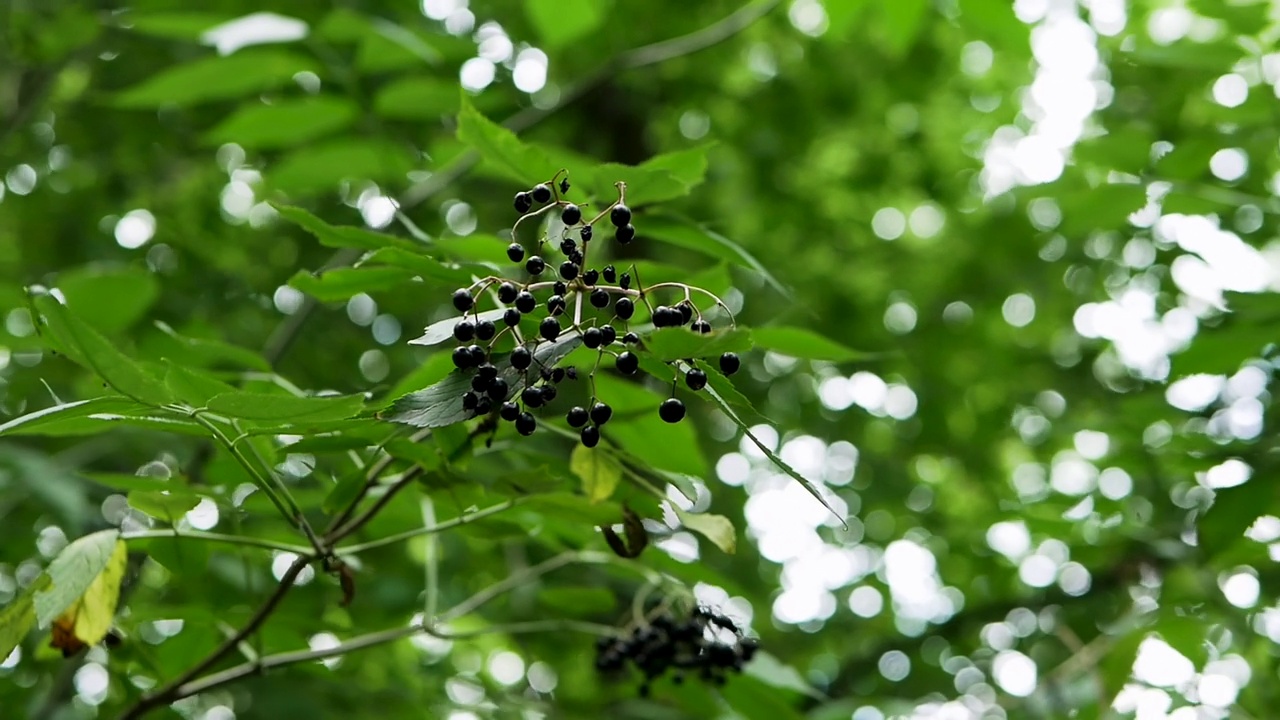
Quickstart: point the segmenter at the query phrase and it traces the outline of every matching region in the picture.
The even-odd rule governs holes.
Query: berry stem
[[[554,208],[559,207],[560,202],[557,198],[553,198],[553,201],[538,210],[529,212],[523,215],[516,221],[511,230],[511,238],[514,243],[517,229],[522,222],[528,219],[540,216]],[[555,192],[553,187],[553,193]]]
[[[574,309],[573,324],[575,328],[580,325],[581,321],[583,298],[583,293],[579,292],[575,292],[575,304]],[[584,263],[585,261],[585,247],[584,249]]]
[[[614,207],[620,204],[625,204],[625,199],[626,183],[621,181],[617,181],[614,186],[619,190],[619,196],[618,200],[604,208],[600,213],[590,220],[587,224],[593,225],[609,214]],[[585,249],[584,254],[585,257]]]
[[[696,291],[705,294],[715,301],[716,305],[725,311],[729,318],[732,326],[736,326],[736,321],[732,313],[724,302],[716,295],[709,291],[699,287],[677,282],[667,282],[653,285],[646,289],[649,291],[669,287],[680,288],[684,290],[686,300],[690,299],[690,291]]]

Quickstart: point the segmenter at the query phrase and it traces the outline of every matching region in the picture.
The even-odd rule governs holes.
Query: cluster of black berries
[[[682,683],[686,673],[695,674],[705,681],[719,685],[724,683],[729,672],[741,672],[745,664],[752,659],[758,648],[758,641],[744,636],[733,621],[707,608],[697,607],[686,619],[677,619],[668,614],[661,615],[645,626],[637,627],[628,638],[601,638],[597,645],[596,667],[600,672],[613,675],[621,674],[629,662],[645,676],[639,689],[641,696],[648,696],[650,683],[673,669],[673,682]]]
[[[576,369],[554,367],[564,353],[544,352],[555,343],[577,338],[587,348],[615,357],[615,367],[625,375],[637,373],[641,358],[633,351],[642,341],[628,326],[640,304],[649,311],[654,327],[687,327],[694,332],[709,333],[713,329],[689,298],[691,291],[707,292],[678,283],[666,283],[642,289],[632,272],[620,272],[613,264],[596,269],[587,265],[595,225],[608,216],[618,243],[630,243],[635,237],[632,211],[625,203],[625,184],[617,183],[619,199],[593,218],[584,217],[583,208],[562,198],[571,186],[561,170],[555,177],[515,196],[514,207],[521,214],[506,254],[512,262],[521,263],[529,277],[522,282],[492,276],[453,293],[453,305],[465,314],[454,324],[453,335],[459,344],[452,354],[455,366],[472,375],[471,386],[462,396],[463,408],[478,415],[493,413],[514,424],[518,432],[527,436],[535,431],[538,422],[532,411],[548,405],[557,397],[556,385],[566,378],[576,379]],[[587,406],[573,406],[564,417],[569,426],[578,430],[583,444],[592,448],[600,441],[600,428],[613,416],[612,408],[592,394]],[[535,253],[526,257],[525,246],[514,239],[520,223],[559,208],[561,226],[558,238],[540,237]],[[684,290],[685,299],[671,306],[651,306],[646,293],[666,287]],[[674,397],[674,393],[659,405],[659,416],[668,423],[680,422],[687,413],[683,401]],[[548,245],[556,246],[565,258],[558,266],[557,279],[541,280],[549,265],[544,257]],[[690,361],[685,383],[695,392],[707,386],[708,376]],[[726,375],[737,371],[741,362],[733,352],[720,357],[720,368]],[[499,308],[482,312],[475,306],[486,293],[496,297]],[[494,352],[502,341],[515,346],[508,355]],[[536,312],[542,317],[535,322],[527,317]]]

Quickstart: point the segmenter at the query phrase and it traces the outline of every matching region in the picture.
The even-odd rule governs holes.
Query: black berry
[[[559,247],[563,254],[568,255],[576,251],[577,247],[576,243],[570,238],[562,240]]]
[[[612,325],[605,325],[600,328],[602,337],[602,345],[606,346],[612,344],[617,338],[617,331]]]
[[[576,264],[582,265],[584,261],[584,257],[583,253],[579,250],[574,250],[573,252],[568,254],[568,260]]]
[[[517,417],[515,421],[516,431],[523,435],[527,436],[532,434],[536,429],[537,424],[536,419],[530,412],[522,412]]]
[[[555,386],[551,384],[546,384],[540,387],[540,393],[543,404],[549,404],[557,397],[558,392]]]
[[[516,211],[522,214],[527,212],[531,209],[533,202],[532,196],[527,192],[518,192],[514,198],[514,207]]]
[[[630,319],[634,314],[634,303],[630,298],[622,297],[615,302],[615,312],[618,317],[624,320]]]
[[[590,349],[595,349],[601,346],[603,340],[601,331],[595,327],[586,329],[582,334],[582,340],[584,345]]]
[[[478,415],[484,415],[490,413],[493,407],[493,402],[489,396],[480,396],[475,412]]]
[[[452,359],[455,366],[460,369],[465,369],[471,365],[471,355],[467,347],[463,346],[459,346],[452,352]]]
[[[475,334],[475,325],[469,321],[463,320],[454,325],[453,331],[453,335],[459,342],[466,342],[471,340]]]
[[[548,311],[551,315],[557,316],[561,314],[566,310],[567,306],[566,299],[562,296],[557,294],[552,296],[548,299],[546,304]]]
[[[634,353],[628,352],[623,352],[617,357],[616,366],[619,371],[625,374],[630,375],[634,374],[638,369],[639,358]]]
[[[666,423],[678,423],[684,418],[686,411],[684,403],[677,398],[672,397],[662,402],[659,408],[659,415]]]
[[[575,263],[571,261],[566,261],[559,266],[559,275],[569,282],[577,277],[579,270],[579,266]]]
[[[485,320],[477,323],[475,330],[477,339],[484,341],[492,340],[496,333],[496,328],[493,322]]]
[[[536,308],[537,304],[535,296],[528,290],[519,292],[514,303],[517,310],[522,313],[530,313]]]
[[[545,261],[539,256],[534,255],[528,259],[525,264],[526,271],[532,275],[539,275],[545,270]]]
[[[540,322],[539,331],[540,335],[545,339],[549,341],[554,341],[559,335],[561,329],[558,320],[554,317],[547,317]]]
[[[485,362],[487,356],[483,348],[475,344],[473,344],[466,347],[471,357],[470,366],[478,366]]]
[[[730,352],[724,352],[719,359],[719,365],[721,372],[727,376],[736,373],[740,367],[740,360],[736,353]]]
[[[582,274],[582,279],[585,284],[589,286],[594,286],[597,282],[599,278],[599,272],[594,269],[590,269]]]
[[[503,315],[503,323],[509,327],[514,327],[520,323],[521,317],[522,315],[520,311],[514,308],[508,308]]]
[[[495,365],[486,362],[478,367],[477,372],[479,377],[492,381],[497,378],[498,370]]]
[[[654,326],[660,328],[674,325],[678,317],[678,313],[666,306],[659,306],[653,310],[652,317],[652,322]]]
[[[487,395],[492,399],[500,401],[505,399],[509,392],[509,386],[507,382],[500,378],[495,378],[491,380],[487,389]]]
[[[610,219],[613,225],[620,228],[627,225],[631,222],[632,213],[629,207],[624,204],[619,203],[613,207],[610,213]]]
[[[567,286],[565,282],[558,280],[553,284],[553,293],[557,295],[565,295],[567,292]]]
[[[551,189],[545,184],[540,184],[531,189],[531,195],[533,200],[538,203],[543,203],[547,202],[551,199],[552,195]]]
[[[703,320],[699,320],[690,325],[691,330],[699,333],[706,334],[712,332],[712,327],[709,322]]]
[[[513,283],[508,282],[504,282],[499,285],[497,292],[498,299],[504,303],[509,303],[513,302],[518,294],[519,290]]]
[[[554,383],[559,383],[564,379],[566,372],[564,368],[557,367],[552,370],[551,375],[551,381]]]
[[[525,253],[523,246],[518,243],[511,243],[507,249],[507,255],[510,260],[517,263],[522,261],[524,259]]]
[[[635,237],[636,232],[633,225],[628,224],[617,228],[615,235],[616,240],[622,244],[629,244]]]
[[[469,290],[465,289],[458,289],[453,293],[452,300],[454,307],[460,311],[466,311],[472,308],[474,304],[473,298]]]
[[[617,275],[616,272],[616,268],[612,265],[608,265],[603,268],[602,273],[603,276],[606,281],[611,283],[616,282]]]
[[[565,369],[565,376],[570,380],[577,380],[578,376],[577,366],[570,366]]]
[[[597,288],[591,292],[589,299],[592,306],[602,309],[608,306],[610,299],[610,295],[605,289]]]
[[[685,378],[687,386],[692,390],[697,391],[703,389],[707,384],[708,377],[706,373],[700,369],[695,368],[688,371]]]
[[[592,239],[593,233],[593,229],[591,225],[584,225],[580,230],[580,237],[584,243],[588,242]]]
[[[575,428],[579,428],[583,426],[587,423],[589,416],[587,410],[580,406],[573,406],[566,414],[566,421],[568,425]]]
[[[610,406],[604,403],[598,402],[590,409],[590,419],[597,425],[603,425],[611,418],[613,410]]]
[[[475,392],[469,391],[462,394],[462,405],[464,409],[475,409],[477,406],[479,401],[479,397]]]
[[[585,447],[592,448],[598,444],[600,439],[600,432],[597,426],[591,425],[582,428],[580,434],[581,442]]]
[[[529,386],[524,389],[521,394],[521,399],[527,408],[536,408],[541,406],[544,402],[541,389],[535,386]]]
[[[582,215],[580,208],[576,205],[572,204],[567,204],[562,208],[561,219],[565,226],[572,226],[576,225],[581,221]]]
[[[472,390],[477,393],[486,393],[492,379],[481,375],[478,375],[472,378],[471,385]]]
[[[532,354],[527,347],[521,346],[514,349],[510,356],[510,362],[512,367],[518,370],[525,370],[531,365],[533,357]]]
[[[561,179],[559,187],[560,187],[561,194],[567,194],[570,188],[570,183],[567,176]]]
[[[629,289],[631,285],[631,275],[628,273],[622,273],[619,277],[619,286],[623,289]]]
[[[513,421],[519,416],[520,412],[519,405],[514,402],[506,402],[500,407],[499,414],[502,419],[508,421]]]
[[[628,332],[623,338],[623,342],[626,344],[634,344],[639,342],[639,336],[634,332]]]
[[[688,323],[693,317],[693,308],[687,303],[680,303],[675,309],[681,314],[681,325]]]

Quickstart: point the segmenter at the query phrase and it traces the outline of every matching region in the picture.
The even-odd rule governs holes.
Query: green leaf
[[[104,566],[95,575],[80,596],[53,621],[56,626],[70,632],[76,640],[88,646],[101,642],[111,628],[120,596],[120,589],[127,567],[127,549],[125,541],[117,539],[113,544]],[[57,589],[57,577],[51,567],[49,572]],[[58,635],[54,633],[56,648]],[[37,596],[38,608],[40,596]]]
[[[725,352],[744,352],[752,348],[752,334],[744,329],[728,329],[716,330],[710,333],[698,333],[683,327],[679,328],[661,328],[643,337],[645,350],[654,357],[663,361],[671,361],[687,358],[718,357]]]
[[[102,422],[90,419],[95,415],[104,413],[114,415],[127,412],[146,411],[149,407],[130,398],[119,396],[105,396],[89,399],[64,403],[28,413],[0,424],[0,436],[11,435],[46,435],[50,436],[71,435],[100,431]]]
[[[720,515],[710,514],[690,513],[675,507],[676,514],[684,526],[704,536],[720,549],[727,554],[734,554],[736,550],[736,532],[732,523],[729,519]]]
[[[89,266],[59,272],[56,285],[68,305],[84,323],[104,333],[119,332],[129,327],[146,314],[159,296],[160,288],[155,274],[144,269],[131,267]]]
[[[355,63],[357,69],[366,75],[438,64],[442,58],[439,52],[429,45],[424,37],[405,27],[386,20],[374,19],[369,25],[369,30],[361,39]]]
[[[769,271],[743,248],[730,240],[706,228],[667,216],[646,217],[639,232],[644,237],[691,250],[749,269],[759,274],[777,291],[790,298],[791,292],[777,281]]]
[[[744,674],[758,679],[771,687],[798,692],[819,701],[824,701],[828,699],[826,695],[812,686],[797,669],[780,661],[775,655],[759,650],[744,670]]]
[[[542,40],[542,45],[549,49],[557,49],[565,47],[590,33],[602,23],[605,17],[605,9],[601,0],[525,0],[525,8],[531,23]]]
[[[378,250],[383,248],[394,247],[410,250],[418,250],[421,246],[412,241],[395,236],[355,227],[331,225],[305,210],[293,206],[272,204],[281,218],[302,228],[315,237],[324,247],[339,248],[350,248],[366,250]]]
[[[706,373],[708,380],[708,384],[720,397],[737,411],[741,413],[749,413],[753,418],[768,419],[751,404],[749,399],[738,390],[731,380],[718,369],[718,363],[714,364],[704,360],[696,360],[695,365]],[[708,396],[700,395],[703,399],[713,402]]]
[[[171,524],[175,524],[200,503],[201,497],[193,493],[180,490],[165,490],[163,491],[133,491],[128,494],[128,501],[129,505],[155,518],[167,521]]]
[[[633,207],[665,201],[687,196],[691,188],[681,181],[669,170],[639,166],[629,166],[613,163],[600,165],[595,172],[592,190],[597,198],[607,198],[609,203],[617,197],[616,182],[626,182],[626,203]]]
[[[902,55],[912,46],[931,9],[930,0],[896,0],[892,2],[880,4],[884,23],[885,37],[891,52],[896,55]]]
[[[537,598],[541,605],[559,614],[568,613],[578,617],[597,615],[613,611],[618,603],[613,592],[605,588],[593,587],[550,587],[539,591]]]
[[[270,364],[257,352],[215,339],[188,337],[180,334],[164,322],[155,321],[155,326],[176,343],[180,354],[178,360],[186,364],[204,367],[209,366],[225,365],[267,372],[271,370]]]
[[[435,120],[457,114],[460,107],[457,78],[448,81],[427,77],[407,76],[395,79],[381,87],[374,98],[374,110],[381,117],[396,120]]]
[[[50,295],[35,298],[34,302],[45,321],[47,330],[68,353],[98,374],[113,389],[140,402],[152,405],[162,405],[172,401],[173,397],[161,380],[153,376],[133,360],[119,352],[114,344],[70,313],[68,309]]]
[[[333,486],[322,502],[322,508],[325,513],[332,515],[346,508],[359,497],[367,482],[365,470],[358,469],[350,472]]]
[[[82,597],[94,581],[113,558],[119,539],[119,531],[112,528],[81,537],[70,543],[54,558],[47,570],[51,583],[49,587],[35,595],[34,601],[39,627],[45,628]]]
[[[374,267],[338,268],[326,271],[318,276],[306,270],[300,270],[288,280],[289,285],[323,302],[347,302],[352,296],[362,293],[390,292],[412,281],[415,276],[414,272],[397,267]]]
[[[599,448],[589,448],[578,443],[570,455],[570,469],[582,480],[584,494],[593,502],[599,502],[610,498],[620,482],[622,474],[622,467],[608,452]]]
[[[269,105],[256,101],[242,106],[203,136],[204,142],[215,145],[233,142],[248,148],[267,149],[290,147],[307,143],[349,127],[358,118],[359,110],[355,103],[345,98],[325,95],[307,98],[279,100]]]
[[[704,182],[709,163],[708,154],[716,143],[705,143],[698,146],[684,150],[660,154],[642,163],[640,167],[649,170],[664,170],[689,189]]]
[[[866,358],[867,354],[856,351],[807,329],[787,326],[766,326],[752,329],[751,340],[755,347],[802,359],[838,362]]]
[[[36,624],[37,618],[34,606],[34,597],[37,592],[47,587],[50,582],[49,575],[41,573],[32,584],[0,611],[0,662],[7,658]]]
[[[458,285],[467,285],[471,283],[472,273],[464,269],[448,266],[429,256],[397,247],[388,247],[377,250],[361,262],[361,267],[374,263],[398,267],[412,271],[422,277]]]
[[[0,443],[0,496],[22,499],[24,505],[53,512],[62,525],[69,527],[82,526],[98,515],[97,504],[87,497],[77,479],[57,458],[37,449],[16,444]]]
[[[1209,643],[1206,635],[1208,627],[1202,618],[1175,615],[1172,611],[1162,612],[1154,628],[1164,641],[1191,661],[1197,667],[1203,667],[1209,658]]]
[[[549,493],[532,496],[524,503],[524,507],[539,511],[543,515],[570,522],[591,525],[610,525],[621,522],[622,516],[621,506],[614,502],[593,502],[583,496],[567,493]]]
[[[530,187],[538,183],[548,181],[557,170],[545,152],[522,143],[513,132],[485,118],[472,104],[465,92],[461,101],[461,109],[458,116],[458,139],[474,149],[483,159],[512,180]]]
[[[323,76],[323,69],[314,61],[304,55],[276,48],[250,48],[225,56],[207,57],[163,70],[139,84],[116,95],[116,105],[127,108],[156,108],[166,105],[189,106],[207,102],[232,99],[278,88],[290,83],[296,74],[307,71]]]
[[[709,471],[706,460],[699,446],[694,423],[688,421],[675,424],[666,423],[659,417],[657,409],[662,398],[655,394],[653,402],[645,412],[631,419],[615,419],[605,426],[603,432],[608,440],[626,450],[628,454],[646,460],[646,468],[687,474],[697,477],[705,476]],[[663,448],[661,453],[654,453],[652,448]]]
[[[388,140],[374,139],[361,139],[346,136],[306,147],[293,150],[276,164],[268,167],[265,175],[267,187],[289,193],[306,194],[335,190],[340,182],[368,180],[401,183],[416,166],[417,162],[408,148]]]
[[[401,438],[388,441],[384,448],[387,453],[399,459],[408,461],[421,467],[425,470],[432,470],[437,468],[444,462],[439,449],[432,443],[415,442],[408,439]]]
[[[1197,522],[1198,543],[1205,555],[1212,558],[1227,551],[1230,547],[1244,539],[1244,534],[1260,515],[1271,513],[1280,501],[1280,489],[1274,484],[1256,478],[1238,486],[1216,490],[1212,504]]]
[[[397,399],[438,382],[446,377],[455,369],[450,353],[433,353],[426,361],[403,377],[389,390],[381,397],[376,406],[381,409]]]
[[[857,27],[854,22],[861,16],[864,9],[870,4],[870,0],[825,0],[823,4],[828,20],[828,29],[825,35],[833,40],[844,40],[853,29]]]
[[[208,401],[207,408],[211,412],[233,418],[258,421],[281,421],[299,424],[341,420],[353,417],[363,409],[363,398],[358,395],[319,397],[300,397],[284,394],[271,394],[242,391],[235,391],[214,396]]]
[[[236,388],[210,375],[169,362],[165,378],[165,385],[175,397],[185,403],[194,407],[204,406],[215,395],[230,392],[236,392]]]
[[[195,41],[207,30],[234,19],[235,15],[201,12],[161,12],[141,13],[131,10],[128,17],[127,29],[137,33],[172,39]]]
[[[472,322],[481,321],[495,321],[501,318],[505,312],[505,308],[499,308],[471,315],[454,317],[434,323],[426,327],[422,336],[409,341],[409,344],[428,346],[437,344],[453,338],[454,327],[460,322],[467,320]]]
[[[95,472],[93,473],[82,473],[85,479],[111,489],[123,491],[129,493],[136,491],[141,492],[161,492],[173,489],[174,483],[168,478],[132,475],[120,473],[107,473]]]
[[[419,427],[443,427],[466,420],[474,415],[472,411],[463,409],[461,396],[471,388],[471,375],[456,370],[444,379],[429,387],[396,400],[386,412],[380,416],[387,420]],[[553,367],[582,343],[579,335],[565,335],[551,343],[540,343],[534,352],[535,362],[541,366]],[[507,382],[512,393],[518,385],[524,373],[513,368],[507,360],[509,354],[494,356],[491,361],[500,368],[499,377]]]

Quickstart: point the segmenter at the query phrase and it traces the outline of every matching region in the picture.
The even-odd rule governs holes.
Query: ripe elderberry
[[[555,399],[558,393],[556,387],[552,384],[545,384],[540,387],[540,394],[544,405],[549,404]]]
[[[516,430],[522,435],[527,436],[531,435],[536,429],[537,423],[536,418],[530,413],[526,411],[519,414],[515,421]]]
[[[539,331],[540,335],[548,341],[554,341],[559,336],[561,329],[559,322],[555,317],[547,317],[540,322]]]
[[[617,331],[612,325],[605,325],[600,328],[602,336],[602,346],[606,346],[612,344],[617,338]]]
[[[505,400],[509,392],[509,386],[507,382],[501,378],[495,378],[488,383],[487,394],[490,398],[499,401]]]
[[[511,243],[507,249],[507,256],[512,262],[519,263],[525,258],[525,251],[523,246],[518,243]]]
[[[539,256],[536,255],[531,257],[526,261],[525,266],[527,272],[532,275],[539,275],[545,270],[545,261]]]
[[[722,373],[727,376],[736,373],[740,367],[740,360],[737,354],[732,352],[724,352],[719,359],[719,366]]]
[[[504,312],[503,319],[504,324],[510,327],[516,327],[520,322],[522,315],[520,311],[514,308],[509,308]]]
[[[455,339],[461,342],[466,342],[471,340],[475,335],[475,326],[471,321],[463,320],[455,324],[453,330],[453,335]]]
[[[485,320],[476,324],[475,331],[477,339],[484,341],[492,340],[496,334],[496,328],[493,322]]]
[[[602,273],[605,280],[611,283],[616,282],[617,278],[616,268],[612,265],[608,265],[603,268]]]
[[[516,211],[522,214],[527,212],[532,208],[533,202],[532,196],[527,192],[518,192],[514,198],[514,207]]]
[[[557,294],[552,296],[547,300],[546,305],[549,313],[554,316],[558,316],[566,310],[567,306],[565,298],[561,295]]]
[[[577,225],[581,221],[582,215],[580,208],[576,205],[572,204],[566,204],[562,210],[561,215],[561,219],[564,225],[569,226]]]
[[[475,409],[476,416],[487,414],[491,412],[493,407],[493,402],[491,398],[487,396],[481,396]]]
[[[527,347],[521,346],[514,349],[510,356],[510,362],[512,367],[518,370],[526,370],[532,363],[533,358],[532,354]]]
[[[697,320],[690,327],[691,330],[702,334],[707,334],[713,331],[710,323],[704,320]]]
[[[628,344],[635,344],[639,342],[639,336],[634,332],[628,332],[623,338],[623,343]]]
[[[692,390],[697,391],[706,387],[708,380],[708,376],[703,370],[695,368],[690,370],[686,374],[686,384]]]
[[[504,303],[510,303],[514,301],[519,291],[517,287],[512,282],[504,282],[499,285],[497,292],[498,300]]]
[[[470,362],[470,366],[478,366],[486,361],[487,355],[483,348],[475,344],[473,344],[466,347],[471,357]]]
[[[664,306],[658,306],[653,310],[652,317],[652,322],[655,327],[659,328],[673,326],[677,324],[679,319],[679,313],[671,308]]]
[[[625,290],[630,289],[632,279],[630,274],[623,272],[619,277],[618,283],[621,288]]]
[[[578,275],[579,270],[579,266],[575,263],[571,261],[566,261],[559,266],[559,275],[567,281],[575,279]]]
[[[516,308],[519,312],[527,314],[531,312],[536,308],[537,304],[535,296],[528,290],[519,292],[514,303]]]
[[[474,391],[467,391],[462,396],[462,405],[464,409],[471,410],[477,407],[479,401],[479,397]]]
[[[593,286],[598,282],[599,276],[599,272],[593,268],[583,273],[582,276],[583,283],[589,286]]]
[[[628,224],[617,228],[615,235],[616,240],[621,244],[628,244],[634,240],[636,232],[633,225]]]
[[[623,352],[617,357],[616,364],[616,368],[624,374],[631,375],[637,372],[639,361],[638,356],[630,352]]]
[[[673,397],[663,401],[659,408],[659,415],[666,423],[678,423],[685,417],[686,411],[684,403],[677,398]]]
[[[471,309],[475,303],[469,290],[465,289],[458,289],[453,293],[452,300],[454,306],[457,310],[465,312]]]
[[[502,419],[508,421],[514,421],[519,415],[521,411],[518,404],[514,402],[506,402],[500,407],[499,414]]]
[[[521,400],[527,408],[538,408],[544,404],[544,400],[541,389],[536,386],[529,386],[524,389],[521,394]]]
[[[580,230],[580,235],[581,239],[584,243],[588,242],[592,239],[593,233],[593,229],[591,225],[584,225]]]
[[[692,306],[686,302],[682,302],[674,308],[680,313],[681,318],[680,323],[681,325],[689,323],[692,320],[694,312]]]
[[[552,195],[551,189],[545,184],[540,184],[531,189],[531,195],[533,200],[538,203],[546,203],[551,199]]]
[[[570,188],[570,182],[567,176],[562,178],[559,185],[561,194],[567,194]]]
[[[600,329],[595,327],[590,327],[582,333],[582,341],[585,346],[590,349],[596,349],[600,347],[603,339]]]
[[[560,295],[565,295],[567,292],[567,286],[565,282],[558,280],[553,284],[553,294]]]
[[[567,411],[566,416],[566,421],[568,425],[575,428],[579,428],[585,425],[590,417],[587,410],[580,406],[574,406]]]
[[[576,251],[577,247],[576,243],[570,238],[562,240],[559,247],[563,254],[568,255]]]
[[[634,314],[634,303],[630,298],[624,297],[620,297],[615,304],[615,312],[618,317],[623,320],[629,320]]]
[[[590,425],[582,428],[580,432],[580,438],[583,445],[588,448],[593,448],[598,445],[600,438],[600,432],[598,426]]]
[[[465,369],[471,366],[471,355],[467,347],[461,346],[455,349],[452,354],[452,360],[455,366],[460,369]]]
[[[590,410],[590,418],[597,426],[605,424],[611,418],[613,410],[609,405],[601,402],[596,402]]]
[[[632,213],[629,207],[621,203],[617,203],[610,212],[610,219],[613,225],[620,228],[630,224],[632,217]]]
[[[610,299],[610,294],[605,290],[601,288],[597,288],[591,292],[589,299],[592,306],[602,309],[608,306]]]

